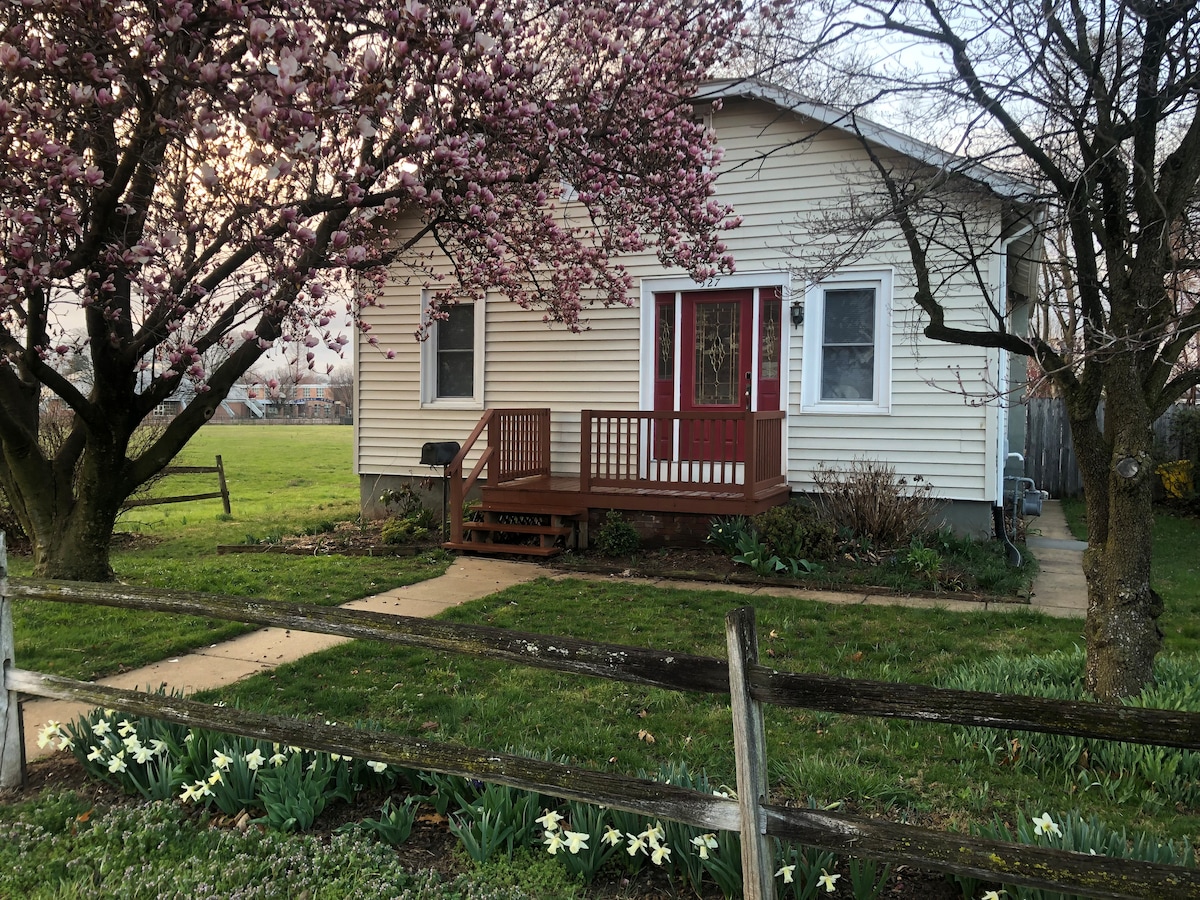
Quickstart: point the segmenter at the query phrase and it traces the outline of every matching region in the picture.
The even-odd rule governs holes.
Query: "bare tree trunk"
[[[1071,416],[1076,448],[1087,448],[1079,457],[1088,511],[1089,545],[1084,555],[1084,572],[1088,588],[1088,611],[1085,629],[1086,649],[1086,689],[1101,700],[1114,700],[1139,693],[1152,680],[1154,659],[1162,647],[1163,635],[1158,625],[1164,604],[1150,584],[1153,518],[1152,418],[1138,389],[1124,390],[1113,379],[1106,390],[1107,422],[1123,424],[1101,438],[1092,413],[1088,431],[1088,416]]]

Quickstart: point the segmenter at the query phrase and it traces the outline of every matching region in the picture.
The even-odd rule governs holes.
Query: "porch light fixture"
[[[793,328],[798,328],[804,321],[804,305],[802,300],[793,300],[790,306],[790,317]]]

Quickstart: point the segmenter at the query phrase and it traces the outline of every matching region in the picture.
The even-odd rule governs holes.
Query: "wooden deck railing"
[[[550,409],[491,409],[486,411],[445,472],[449,485],[450,541],[460,543],[464,540],[464,503],[468,492],[486,471],[488,484],[495,485],[531,475],[548,475],[550,471]],[[465,460],[486,428],[487,444],[469,475],[464,478]]]
[[[783,456],[783,411],[711,413],[695,412],[618,411],[584,410],[581,415],[581,489],[612,488],[651,490],[709,490],[752,497],[786,481]]]
[[[782,672],[760,664],[754,608],[731,610],[725,621],[728,655],[725,659],[512,631],[507,629],[267,600],[79,583],[5,579],[4,535],[0,531],[0,659],[4,683],[0,687],[0,786],[16,787],[24,780],[19,705],[22,694],[91,704],[186,725],[471,778],[716,830],[740,832],[745,900],[775,900],[773,838],[886,862],[1096,898],[1200,898],[1200,873],[1195,869],[1004,842],[847,813],[771,804],[763,705],[938,723],[1017,729],[1200,750],[1200,713],[944,689],[925,685],[854,680],[818,674]],[[478,748],[265,714],[149,692],[131,691],[16,668],[11,617],[14,599],[74,603],[183,614],[398,644],[671,690],[728,695],[735,726],[732,730],[737,799],[623,775]]]

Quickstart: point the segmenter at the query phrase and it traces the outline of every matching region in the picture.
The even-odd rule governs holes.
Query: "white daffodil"
[[[166,742],[159,739],[152,739],[150,742],[150,747],[155,754],[159,755],[167,753],[168,749]]]
[[[830,875],[824,868],[821,871],[821,875],[818,879],[819,886],[824,887],[827,892],[831,893],[835,891],[835,882],[841,877],[838,873]]]
[[[123,773],[127,770],[127,765],[124,760],[125,751],[120,751],[109,760],[108,765],[109,772],[114,774]]]
[[[667,845],[661,844],[655,848],[651,856],[653,863],[660,866],[670,861],[671,850]]]
[[[375,761],[368,761],[367,766],[377,774],[382,774],[388,769],[388,764],[383,762]]]
[[[615,847],[623,841],[624,837],[621,831],[609,825],[601,839],[601,840],[609,844],[610,846]]]
[[[245,755],[244,759],[248,768],[252,771],[256,771],[264,765],[265,760],[261,751],[257,747]]]
[[[229,766],[233,762],[233,758],[229,756],[222,750],[218,750],[212,759],[212,763],[215,769],[220,770],[228,770]]]
[[[582,849],[587,849],[589,844],[585,843],[590,839],[590,834],[577,832],[566,830],[564,832],[567,848],[572,855],[577,854]]]
[[[648,852],[646,843],[645,832],[637,835],[631,833],[627,835],[629,841],[627,851],[630,856],[636,856],[639,851],[644,853]]]
[[[786,865],[780,868],[775,874],[776,877],[782,877],[785,884],[789,884],[794,882],[793,874],[796,867],[796,865]]]
[[[87,756],[87,761],[96,761],[101,759],[104,751],[99,747],[92,745],[89,753]]]
[[[224,781],[222,773],[219,769],[213,771],[207,779],[207,785],[213,786]]]
[[[133,753],[142,747],[142,746],[138,737],[135,733],[125,737],[122,742],[126,750]]]
[[[707,833],[692,838],[691,842],[697,849],[698,854],[701,859],[708,859],[710,850],[719,847],[714,833]]]
[[[94,735],[101,736],[111,733],[112,729],[110,722],[105,719],[101,719],[91,726]]]
[[[52,742],[61,736],[60,725],[57,721],[50,720],[39,732],[37,743],[38,748],[44,748]]]
[[[140,764],[145,764],[153,758],[154,754],[150,748],[143,746],[139,746],[138,748],[132,751],[134,760]]]
[[[547,830],[545,833],[544,842],[547,846],[547,852],[551,855],[555,855],[558,851],[566,846],[560,835],[557,831],[553,831]]]
[[[558,823],[564,818],[557,811],[551,810],[546,810],[544,814],[536,819],[535,821],[543,826],[547,832],[554,832],[559,828]]]
[[[195,785],[189,784],[184,784],[182,787],[180,797],[181,802],[195,801],[198,796],[195,791]]]
[[[285,764],[287,758],[285,754],[277,750],[269,759],[268,762],[274,767],[278,768]]]
[[[665,837],[665,830],[660,822],[656,821],[655,825],[645,831],[648,844],[653,848],[657,848],[661,842]]]
[[[981,896],[980,900],[1000,900],[1002,894],[1008,893],[1003,890],[988,890]]]
[[[135,725],[127,719],[125,719],[118,723],[118,734],[123,738],[127,737],[136,731]]]
[[[1036,834],[1041,835],[1052,835],[1061,837],[1062,833],[1059,825],[1054,822],[1048,812],[1039,817],[1034,817],[1032,821],[1035,827]]]
[[[58,740],[58,750],[61,751],[74,749],[74,744],[69,735],[65,733],[60,733]]]

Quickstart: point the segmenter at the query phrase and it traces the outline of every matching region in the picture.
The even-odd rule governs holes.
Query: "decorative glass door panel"
[[[688,292],[681,295],[682,307],[680,342],[681,363],[680,410],[687,412],[734,413],[748,408],[752,356],[753,290]],[[743,451],[740,418],[682,419],[678,443],[681,459],[733,462],[742,460]]]
[[[694,329],[693,407],[738,407],[743,389],[741,374],[741,306],[738,302],[698,303],[695,310]]]

